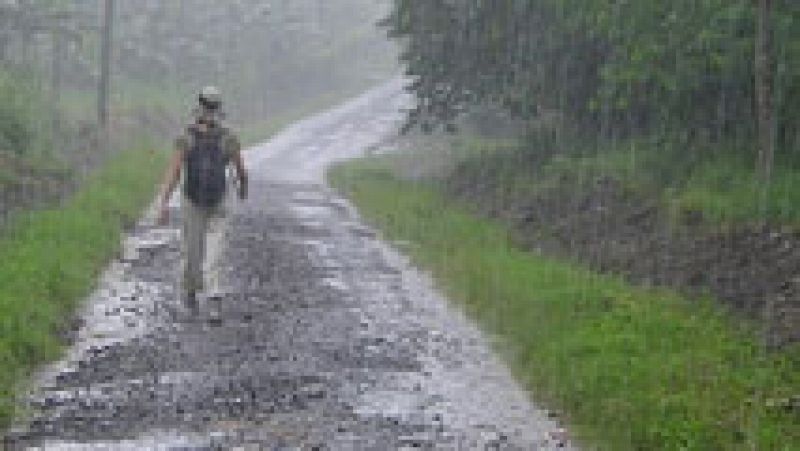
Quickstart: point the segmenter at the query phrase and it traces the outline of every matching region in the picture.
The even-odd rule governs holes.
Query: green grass
[[[702,166],[693,171],[686,185],[674,194],[672,207],[685,211],[690,210],[700,211],[709,219],[717,223],[731,223],[752,222],[762,219],[795,227],[800,226],[800,189],[800,171],[782,167],[776,169],[764,202],[762,190],[751,168],[738,164],[734,161],[719,160]]]
[[[524,198],[554,189],[573,191],[583,189],[599,178],[610,177],[620,182],[630,191],[659,200],[665,210],[676,220],[688,212],[700,213],[709,225],[730,225],[761,222],[798,227],[800,223],[800,168],[791,156],[779,155],[766,198],[754,172],[754,159],[750,151],[739,144],[694,145],[690,151],[670,139],[634,139],[612,143],[588,144],[574,140],[564,143],[549,142],[542,137],[530,136],[515,145],[506,142],[492,143],[478,138],[462,137],[455,141],[463,160],[453,177],[473,179],[497,187],[499,191]],[[563,146],[558,153],[552,154],[553,146]]]
[[[334,168],[328,175],[333,184],[353,200],[368,220],[380,227],[389,238],[414,243],[409,251],[416,262],[430,269],[443,288],[488,330],[500,338],[505,353],[520,380],[532,389],[536,400],[566,413],[567,419],[582,443],[606,449],[800,449],[798,414],[775,406],[800,391],[800,350],[796,347],[768,355],[758,344],[753,328],[726,316],[709,301],[690,302],[670,292],[634,288],[616,277],[602,276],[576,266],[516,249],[503,226],[470,215],[426,184],[415,184],[397,179],[379,158],[348,163]]]
[[[47,123],[43,120],[43,112],[47,111],[47,100],[34,81],[35,75],[5,68],[0,68],[0,152],[22,155],[40,152],[50,145],[50,141],[44,132]]]
[[[62,182],[72,175],[70,169],[61,161],[51,155],[33,154],[17,155],[0,151],[0,191],[12,191],[28,185],[34,191],[38,186],[50,183],[57,183]]]
[[[789,161],[780,158],[776,163],[771,182],[764,199],[761,185],[756,178],[751,158],[740,149],[730,149],[720,146],[694,150],[702,155],[691,158],[682,157],[670,144],[661,147],[644,142],[629,142],[616,148],[590,156],[561,158],[549,161],[542,171],[551,180],[560,175],[571,174],[587,180],[602,176],[610,176],[625,183],[631,190],[655,193],[661,196],[666,208],[676,215],[687,212],[700,212],[710,224],[738,224],[764,221],[795,226],[800,225],[800,191],[796,189],[800,184],[800,171]]]
[[[121,231],[138,217],[142,209],[153,197],[166,160],[164,153],[140,150],[124,152],[114,158],[107,166],[93,175],[80,191],[61,208],[27,213],[17,218],[0,239],[0,356],[0,430],[13,416],[13,396],[16,389],[36,365],[60,355],[62,345],[56,333],[83,297],[90,291],[99,272],[118,249]]]

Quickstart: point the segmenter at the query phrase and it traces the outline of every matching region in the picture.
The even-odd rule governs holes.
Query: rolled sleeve
[[[232,133],[227,133],[225,137],[224,144],[224,150],[229,159],[233,158],[237,154],[241,151],[241,144],[237,136]]]
[[[189,137],[185,134],[178,136],[175,140],[174,145],[176,150],[181,151],[187,151],[189,147]]]

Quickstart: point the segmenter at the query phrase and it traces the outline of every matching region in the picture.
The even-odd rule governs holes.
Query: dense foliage
[[[391,35],[401,39],[406,46],[402,57],[414,82],[411,88],[419,99],[419,107],[411,112],[409,124],[427,128],[452,123],[459,113],[475,104],[497,103],[516,116],[531,118],[555,112],[577,129],[592,136],[627,135],[657,128],[687,131],[687,135],[751,137],[754,133],[754,54],[756,2],[749,0],[592,1],[578,0],[395,0],[393,11],[385,21]],[[797,118],[800,90],[800,4],[791,0],[776,0],[773,20],[779,141],[784,147],[796,144],[798,137]]]
[[[33,146],[34,136],[34,122],[31,100],[37,100],[34,92],[23,82],[9,73],[0,73],[0,152],[19,154]]]

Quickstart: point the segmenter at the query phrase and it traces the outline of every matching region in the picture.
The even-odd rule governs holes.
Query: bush
[[[0,151],[5,151],[20,155],[32,151],[37,145],[37,119],[43,110],[44,101],[40,95],[29,82],[23,81],[20,76],[7,72],[0,71]]]
[[[0,149],[12,152],[19,155],[23,153],[30,145],[33,134],[28,120],[24,117],[24,113],[16,102],[15,95],[9,85],[4,84],[0,86]]]

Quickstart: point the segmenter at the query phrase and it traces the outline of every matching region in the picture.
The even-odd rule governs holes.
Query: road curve
[[[109,267],[81,314],[84,324],[63,360],[44,368],[21,403],[31,412],[4,439],[8,448],[79,449],[546,449],[562,446],[553,435],[561,435],[556,419],[536,408],[490,349],[489,339],[440,295],[427,278],[365,225],[351,206],[323,184],[323,171],[331,162],[360,155],[395,133],[406,101],[400,82],[395,80],[341,106],[298,123],[265,144],[249,149],[246,158],[252,173],[251,197],[245,203],[231,203],[228,224],[212,237],[214,297],[205,300],[200,315],[194,317],[175,311],[180,262],[178,220],[171,227],[154,227],[149,214],[125,240],[125,253]]]

